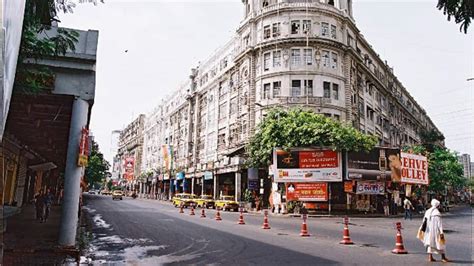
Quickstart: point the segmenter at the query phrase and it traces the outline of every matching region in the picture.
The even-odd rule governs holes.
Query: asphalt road
[[[395,246],[395,222],[401,221],[397,218],[352,218],[350,226],[351,237],[355,244],[351,246],[339,245],[342,238],[342,218],[309,218],[308,227],[311,237],[303,238],[299,236],[301,222],[301,218],[274,216],[269,216],[270,230],[261,229],[263,219],[261,215],[245,214],[246,225],[237,225],[238,213],[223,212],[221,222],[214,220],[215,210],[206,210],[207,218],[200,218],[200,209],[192,217],[186,209],[184,214],[179,214],[179,210],[167,203],[157,201],[126,198],[122,201],[113,201],[110,196],[85,195],[85,211],[92,224],[92,238],[88,256],[93,263],[102,263],[134,265],[180,264],[284,265],[324,265],[335,264],[358,265],[429,265],[422,243],[416,239],[416,232],[421,222],[420,218],[402,222],[404,227],[403,234],[405,247],[410,254],[404,255],[395,255],[390,252]],[[473,264],[473,223],[472,208],[464,207],[455,210],[445,216],[443,221],[447,242],[447,254],[454,264]]]

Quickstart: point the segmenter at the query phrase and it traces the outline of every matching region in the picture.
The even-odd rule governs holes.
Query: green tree
[[[296,147],[332,147],[336,150],[354,151],[371,150],[378,142],[377,137],[363,134],[351,126],[315,113],[314,112],[297,108],[286,110],[280,108],[276,108],[269,111],[265,118],[258,126],[255,135],[251,138],[246,150],[248,157],[248,164],[253,167],[268,166],[271,162],[271,155],[274,148],[279,147],[285,149]]]
[[[103,183],[107,176],[110,165],[108,161],[105,160],[103,154],[100,152],[98,144],[92,139],[91,152],[89,158],[88,164],[85,171],[85,177],[88,184]]]
[[[455,23],[458,24],[460,23],[460,31],[464,31],[466,34],[471,22],[474,17],[474,0],[438,0],[437,8],[443,11],[443,14],[447,16],[448,21],[451,21],[451,18],[454,18]]]

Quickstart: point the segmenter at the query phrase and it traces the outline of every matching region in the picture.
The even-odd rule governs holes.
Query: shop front
[[[217,175],[217,176],[218,190],[217,188],[218,197],[225,196],[235,196],[235,173],[224,173],[226,174],[221,174]]]
[[[209,171],[205,171],[202,178],[202,194],[207,195],[213,195],[214,186],[214,176],[213,172]]]

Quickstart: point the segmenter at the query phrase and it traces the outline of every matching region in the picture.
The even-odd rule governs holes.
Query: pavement
[[[342,239],[342,219],[338,217],[319,217],[309,218],[307,222],[311,237],[303,238],[299,236],[301,224],[301,218],[288,216],[269,216],[270,230],[261,229],[263,218],[260,214],[244,214],[246,225],[237,225],[239,214],[231,212],[221,212],[222,221],[215,221],[215,210],[206,210],[207,218],[200,218],[200,210],[196,210],[196,216],[191,216],[187,208],[184,214],[179,214],[179,210],[167,203],[154,200],[142,200],[126,198],[122,201],[113,201],[110,196],[94,195],[85,195],[85,205],[84,210],[91,222],[92,238],[87,256],[91,263],[104,263],[118,265],[188,264],[273,265],[289,264],[294,265],[329,265],[333,264],[350,265],[429,265],[437,263],[428,263],[424,247],[416,237],[417,230],[421,223],[421,217],[406,221],[398,217],[392,218],[350,218],[350,233],[355,245],[348,246],[338,244]],[[473,233],[472,208],[465,206],[452,211],[443,218],[444,227],[447,241],[447,256],[456,264],[473,264]],[[402,233],[405,247],[410,254],[404,255],[391,254],[391,250],[395,247],[395,223],[400,221],[403,226]]]
[[[65,250],[61,249],[57,246],[61,211],[61,206],[52,206],[50,217],[44,224],[35,219],[35,209],[33,205],[29,204],[21,208],[21,213],[10,217],[7,221],[8,225],[7,230],[4,234],[3,239],[4,248],[3,261],[3,265],[60,265],[65,263],[78,256],[78,250]]]

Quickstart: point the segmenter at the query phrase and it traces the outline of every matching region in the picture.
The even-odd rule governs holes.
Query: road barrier
[[[401,222],[397,222],[396,225],[397,232],[396,237],[396,242],[395,249],[392,250],[392,253],[397,254],[407,254],[408,252],[409,251],[405,250],[401,233],[402,226],[401,228]]]
[[[221,221],[222,219],[220,213],[220,209],[221,208],[217,207],[217,211],[215,216],[215,220],[217,221]]]
[[[205,211],[205,210],[203,207],[201,211],[201,216],[199,217],[203,218],[206,218]]]
[[[245,225],[245,222],[243,216],[243,211],[244,210],[240,209],[240,214],[238,224],[241,225]]]
[[[354,244],[351,239],[350,237],[349,230],[349,218],[347,217],[345,217],[344,220],[343,238],[343,240],[339,242],[341,243],[339,244],[350,245]]]
[[[265,210],[264,213],[264,221],[262,227],[262,229],[271,229],[270,225],[269,227],[268,218],[268,210]]]
[[[191,206],[190,215],[193,216],[195,215],[194,206]]]
[[[311,235],[308,232],[306,220],[307,220],[307,216],[308,215],[304,214],[302,216],[302,222],[300,234],[301,237],[308,237]]]

